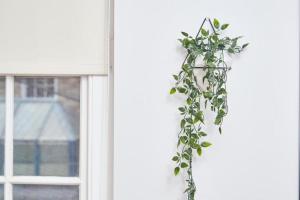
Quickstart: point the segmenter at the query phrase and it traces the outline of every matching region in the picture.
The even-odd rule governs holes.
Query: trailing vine
[[[231,68],[225,61],[226,54],[237,54],[243,51],[249,44],[238,45],[238,40],[242,37],[236,37],[232,38],[223,36],[223,31],[229,27],[229,24],[222,24],[216,19],[212,21],[207,17],[203,22],[196,36],[192,38],[187,32],[182,32],[183,38],[179,40],[182,46],[187,51],[187,55],[178,74],[173,76],[176,82],[174,87],[170,90],[170,94],[174,94],[178,92],[186,98],[185,104],[178,108],[181,116],[180,125],[181,129],[178,134],[177,151],[175,155],[172,159],[176,164],[173,174],[178,175],[181,171],[185,172],[187,177],[185,193],[187,193],[187,200],[195,200],[196,186],[193,177],[193,158],[195,154],[201,157],[203,149],[211,146],[211,143],[205,140],[207,133],[203,131],[205,124],[205,119],[204,112],[208,106],[210,110],[215,113],[214,123],[218,128],[220,135],[222,132],[222,126],[223,120],[228,112],[226,83],[227,81],[227,73]],[[195,73],[195,69],[201,69],[204,75],[199,82]],[[207,20],[212,29],[211,32],[203,27]],[[201,65],[198,66],[199,61],[201,61]]]

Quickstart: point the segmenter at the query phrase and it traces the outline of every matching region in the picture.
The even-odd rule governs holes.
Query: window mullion
[[[88,171],[87,165],[88,161],[87,159],[88,151],[87,153],[87,148],[88,122],[88,115],[87,106],[88,102],[87,98],[88,94],[88,80],[86,76],[82,76],[81,78],[80,97],[80,144],[80,150],[79,175],[81,181],[80,188],[80,200],[86,200],[87,198],[87,169]]]
[[[5,104],[6,108],[5,115],[5,159],[4,176],[6,181],[5,186],[5,190],[4,197],[5,195],[5,200],[12,200],[12,185],[9,181],[13,175],[13,129],[14,109],[14,77],[12,76],[7,76],[6,79],[6,100]]]

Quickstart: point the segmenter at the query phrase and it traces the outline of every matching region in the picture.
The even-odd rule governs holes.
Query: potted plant
[[[206,121],[205,110],[208,109],[215,113],[215,117],[213,122],[218,128],[220,135],[222,131],[223,118],[228,114],[227,89],[226,85],[227,79],[227,73],[231,68],[227,63],[225,59],[227,55],[238,54],[242,52],[248,45],[248,43],[241,45],[238,44],[240,37],[236,37],[232,38],[224,35],[224,31],[229,27],[229,24],[222,24],[215,18],[212,22],[209,18],[205,18],[201,25],[197,34],[194,38],[186,32],[182,32],[183,38],[179,39],[182,46],[188,52],[178,74],[174,75],[175,85],[170,89],[170,94],[178,93],[186,98],[183,105],[178,108],[181,116],[180,125],[180,130],[178,134],[177,151],[172,159],[176,164],[173,174],[177,175],[181,172],[186,174],[187,179],[185,192],[188,200],[195,200],[196,186],[193,177],[193,161],[194,155],[202,156],[202,150],[212,145],[205,138],[208,133],[203,130]],[[199,82],[199,76],[195,75],[195,69],[202,70],[203,76]],[[202,27],[207,21],[211,27],[211,31]]]

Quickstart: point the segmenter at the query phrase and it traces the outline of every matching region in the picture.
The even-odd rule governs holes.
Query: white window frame
[[[4,184],[4,200],[13,200],[13,190],[12,186],[20,184],[41,185],[80,185],[79,190],[79,200],[107,200],[109,196],[109,171],[108,167],[109,161],[108,151],[109,145],[108,122],[108,76],[97,76],[93,75],[87,76],[81,76],[80,109],[80,149],[79,172],[79,177],[27,176],[13,176],[13,144],[14,90],[14,76],[8,75],[10,76],[6,76],[6,100],[5,139],[5,157],[4,176],[0,176],[0,184]]]

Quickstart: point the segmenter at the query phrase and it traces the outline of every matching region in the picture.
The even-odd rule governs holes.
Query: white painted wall
[[[168,92],[173,82],[170,74],[177,72],[185,55],[177,42],[180,31],[195,33],[205,16],[216,17],[231,24],[230,35],[243,35],[251,44],[246,52],[239,58],[233,61],[233,69],[229,75],[229,97],[230,113],[225,122],[222,135],[213,132],[211,140],[214,144],[195,165],[195,175],[198,188],[199,200],[298,200],[298,118],[299,64],[298,59],[299,35],[298,4],[297,0],[250,0],[246,1],[236,0],[126,0],[115,0],[115,102],[114,194],[115,200],[181,200],[183,187],[181,178],[172,176],[173,165],[170,159],[175,151],[176,133],[179,129],[177,106],[181,102],[177,99],[169,96]]]

